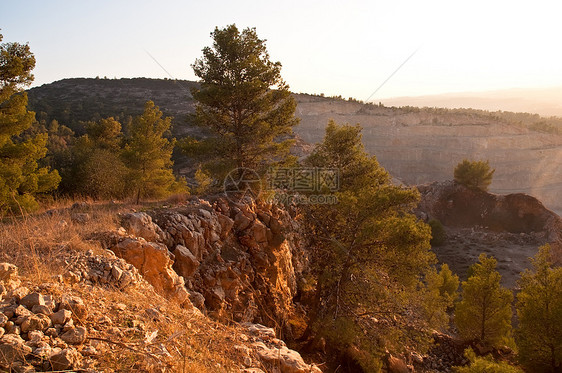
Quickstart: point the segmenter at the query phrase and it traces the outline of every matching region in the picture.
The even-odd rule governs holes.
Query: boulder
[[[191,252],[191,251],[184,246],[178,245],[174,251],[175,260],[173,266],[173,268],[176,272],[178,274],[186,279],[192,277],[198,267],[200,263],[197,259]]]
[[[137,237],[141,237],[150,242],[161,242],[164,235],[161,228],[153,222],[152,217],[143,212],[137,212],[133,213],[128,213],[121,216],[121,222],[123,226],[127,231],[130,234]]]
[[[72,316],[72,312],[70,310],[66,309],[60,309],[60,310],[53,314],[51,316],[52,323],[55,324],[63,325],[70,320],[71,320]]]
[[[249,217],[248,217],[241,211],[235,216],[234,221],[234,228],[238,231],[242,231],[246,229],[251,225],[252,221]]]
[[[162,244],[147,241],[143,239],[129,238],[125,238],[111,249],[118,257],[122,258],[134,266],[145,279],[149,283],[154,287],[156,291],[169,298],[173,298],[180,304],[187,308],[192,308],[183,278],[173,271],[172,266],[173,262],[170,254],[167,248]]]
[[[23,321],[20,326],[22,332],[26,333],[30,331],[34,331],[37,330],[42,331],[46,329],[51,326],[51,320],[48,315],[40,314],[36,314],[29,316],[25,316]]]
[[[306,364],[299,353],[286,347],[268,347],[262,342],[256,342],[252,344],[252,346],[256,352],[263,364],[272,371],[278,370],[280,373],[323,373],[317,366]]]
[[[52,310],[49,306],[45,305],[34,305],[32,308],[32,312],[36,314],[39,313],[43,314],[48,315],[52,314]]]

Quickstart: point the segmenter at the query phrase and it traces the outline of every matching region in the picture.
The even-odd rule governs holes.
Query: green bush
[[[435,219],[431,219],[428,223],[431,228],[431,233],[432,237],[429,243],[433,246],[440,246],[444,244],[446,240],[447,236],[444,228],[442,224],[439,220]]]
[[[523,373],[523,370],[517,367],[511,365],[506,362],[496,362],[493,357],[489,355],[484,357],[477,357],[474,351],[469,347],[465,352],[465,356],[469,359],[470,363],[468,366],[460,367],[454,367],[453,370],[456,373]]]
[[[469,188],[478,189],[485,191],[487,191],[490,184],[491,184],[493,175],[496,170],[491,169],[488,161],[470,161],[465,159],[457,165],[454,171],[454,180],[459,183]]]

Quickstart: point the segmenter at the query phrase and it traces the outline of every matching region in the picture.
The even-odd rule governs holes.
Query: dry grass
[[[154,292],[153,288],[143,283],[123,291],[108,287],[60,283],[53,278],[65,272],[65,259],[72,253],[92,250],[97,254],[104,254],[99,243],[86,239],[94,233],[112,230],[120,226],[116,214],[140,207],[128,204],[98,203],[83,201],[77,206],[76,201],[66,200],[46,207],[40,212],[22,217],[7,217],[0,221],[0,261],[6,261],[17,265],[26,287],[50,294],[60,299],[63,294],[77,295],[84,299],[91,314],[85,322],[91,337],[103,339],[91,341],[107,352],[95,356],[96,368],[106,372],[212,372],[239,372],[243,356],[234,346],[245,343],[236,329],[220,324],[181,308],[177,304],[168,301]],[[146,318],[146,308],[160,309],[161,316],[156,319]],[[77,214],[88,214],[89,220],[85,222],[78,222]],[[152,342],[146,344],[146,338],[154,332],[158,333]],[[108,325],[98,322],[105,316],[112,320]]]
[[[99,251],[99,245],[86,239],[91,233],[112,230],[117,226],[117,212],[126,210],[131,208],[123,205],[81,203],[79,208],[71,208],[71,201],[64,201],[41,212],[35,214],[22,216],[6,217],[2,220],[0,227],[0,261],[10,262],[18,266],[23,275],[37,279],[46,280],[62,271],[60,259],[66,251],[78,251],[91,249]],[[89,221],[80,223],[76,220],[77,214],[87,214]]]

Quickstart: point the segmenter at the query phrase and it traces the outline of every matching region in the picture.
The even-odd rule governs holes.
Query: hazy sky
[[[271,58],[283,64],[282,75],[294,92],[320,93],[365,99],[413,53],[418,51],[373,98],[454,92],[562,85],[562,21],[562,4],[558,1],[452,1],[395,1],[211,1],[80,1],[0,0],[0,26],[5,42],[28,42],[37,59],[35,86],[69,77],[148,77],[161,78],[169,76],[147,53],[151,53],[173,78],[195,80],[190,64],[200,55],[203,47],[211,44],[210,31],[235,22],[239,28],[256,27],[259,36],[266,39]]]

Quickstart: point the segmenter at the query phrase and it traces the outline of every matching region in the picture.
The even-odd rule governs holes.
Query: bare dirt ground
[[[444,245],[432,248],[440,262],[448,264],[452,271],[458,274],[461,280],[466,280],[469,266],[478,261],[478,257],[481,252],[494,257],[498,260],[497,268],[502,276],[502,285],[512,289],[516,288],[520,273],[531,266],[529,258],[535,255],[539,246],[547,242],[546,238],[544,233],[521,233],[493,232],[482,227],[462,228],[456,228],[446,227],[447,239]]]

